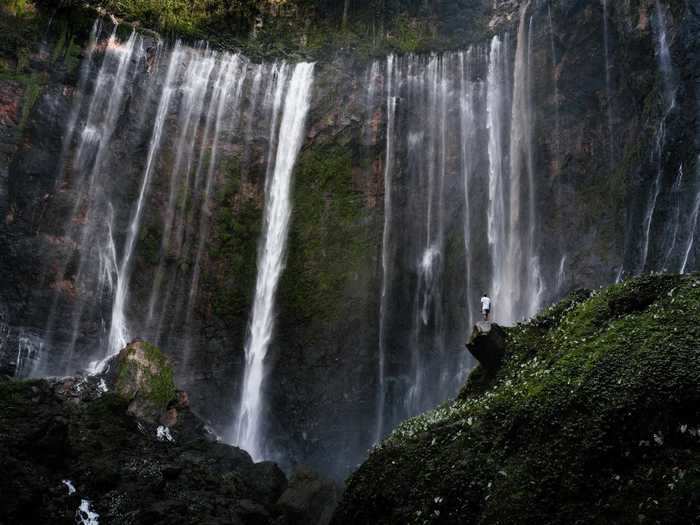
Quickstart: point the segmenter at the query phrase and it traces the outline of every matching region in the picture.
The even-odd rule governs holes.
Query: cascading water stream
[[[500,37],[494,36],[491,42],[487,81],[487,125],[489,136],[488,145],[489,168],[487,233],[492,267],[492,281],[490,294],[496,299],[495,319],[501,323],[509,320],[510,312],[505,306],[506,291],[504,287],[507,260],[508,238],[506,234],[506,192],[503,159],[504,153],[503,140],[504,92],[504,55]]]
[[[55,285],[77,287],[68,314],[49,323],[52,328],[68,318],[71,351],[79,347],[84,367],[86,348],[105,349],[98,339],[108,333],[108,357],[137,335],[162,345],[182,374],[209,378],[202,371],[225,330],[210,325],[226,321],[212,306],[219,264],[226,264],[229,252],[213,254],[222,226],[234,239],[238,232],[227,221],[244,199],[261,203],[256,181],[265,179],[264,222],[259,244],[257,281],[245,344],[245,371],[229,440],[249,450],[256,459],[270,456],[267,433],[266,363],[274,333],[275,296],[285,263],[294,165],[302,145],[313,75],[311,64],[251,64],[245,57],[178,45],[172,50],[136,35],[120,43],[115,32],[104,43],[97,23],[80,74],[63,149],[67,184],[78,195],[63,249],[75,254]],[[576,284],[581,253],[551,250],[546,212],[537,207],[549,197],[539,153],[547,149],[535,141],[552,117],[534,112],[534,74],[546,53],[534,53],[537,41],[547,50],[546,31],[534,33],[539,20],[529,1],[521,6],[515,57],[506,34],[464,52],[387,57],[386,70],[376,60],[366,70],[367,87],[352,101],[366,104],[365,125],[352,127],[372,163],[353,167],[353,184],[366,173],[373,208],[383,175],[383,235],[381,243],[381,289],[376,363],[369,358],[368,376],[377,368],[376,423],[369,414],[365,438],[377,442],[400,420],[431,407],[455,393],[464,364],[463,336],[477,316],[478,292],[487,291],[494,299],[494,320],[506,324],[534,313],[543,300],[546,267],[548,299]],[[700,210],[700,185],[700,166],[693,183],[690,163],[681,164],[676,172],[660,163],[672,138],[675,82],[663,11],[658,1],[655,24],[665,115],[654,138],[651,163],[658,162],[658,171],[651,174],[635,244],[646,268],[693,269],[697,263],[697,233]],[[17,359],[20,374],[32,367],[27,357],[42,346],[30,332],[22,333]],[[612,133],[608,8],[604,1],[608,124]],[[559,88],[555,74],[555,154],[560,151]],[[557,64],[551,7],[547,5],[552,63]],[[73,372],[77,367],[71,352],[64,368],[46,367],[42,372]],[[162,51],[162,67],[153,64],[146,42]],[[204,348],[201,358],[190,359],[190,352]],[[101,351],[91,370],[101,369]],[[133,152],[133,162],[119,161]]]
[[[105,232],[103,225],[97,221],[100,205],[110,206],[102,178],[102,173],[113,135],[123,108],[122,104],[136,69],[133,64],[138,63],[143,53],[140,39],[134,31],[123,46],[116,39],[116,26],[106,44],[105,56],[96,80],[93,94],[88,107],[86,123],[80,135],[73,166],[80,174],[80,180],[87,190],[84,199],[76,199],[72,215],[74,222],[85,224],[79,235],[78,246],[85,252],[97,251],[97,257],[101,260],[110,259],[114,254],[111,232]],[[81,301],[72,313],[71,334],[65,366],[69,367],[80,333],[80,326],[86,305]],[[80,258],[74,282],[86,287],[93,286],[90,264],[86,264],[90,259]],[[52,334],[54,318],[51,314],[46,332]],[[96,291],[101,292],[105,279],[98,279]],[[89,54],[85,68],[90,67],[93,56]],[[110,264],[105,266],[116,267],[116,260],[110,260]],[[78,99],[76,106],[78,111],[82,100]],[[68,122],[72,129],[76,122]],[[113,287],[113,279],[109,278],[109,284]]]
[[[700,156],[698,154],[696,168],[696,178],[695,183],[696,189],[696,193],[688,223],[689,233],[686,247],[683,253],[683,256],[679,271],[684,274],[687,270],[689,260],[695,244],[695,238],[697,233],[699,218],[700,220]]]
[[[176,146],[176,155],[172,171],[169,178],[169,193],[160,250],[161,254],[149,301],[147,325],[153,324],[162,284],[165,275],[165,258],[177,249],[178,239],[173,234],[173,229],[181,214],[176,214],[177,201],[182,185],[182,176],[190,172],[195,140],[205,96],[215,64],[215,59],[211,52],[205,51],[205,56],[198,61],[194,53],[190,56],[190,60],[185,73],[185,84],[178,89],[183,93],[178,118]],[[157,335],[161,331],[156,329]]]
[[[394,83],[394,55],[388,55],[386,66],[386,102],[387,124],[384,175],[384,221],[382,241],[382,284],[380,300],[380,305],[378,355],[378,384],[376,424],[373,442],[378,443],[384,435],[384,406],[386,402],[385,393],[386,325],[391,264],[390,257],[390,244],[392,209],[392,191],[393,147],[395,124],[396,102]]]
[[[52,300],[47,319],[44,340],[31,334],[32,350],[23,347],[21,375],[64,374],[86,369],[95,373],[136,334],[178,356],[175,363],[178,380],[187,381],[196,373],[188,369],[190,349],[201,347],[198,293],[210,284],[201,280],[205,269],[218,254],[208,250],[208,232],[217,219],[218,184],[237,174],[220,170],[222,156],[229,167],[234,149],[245,147],[240,173],[267,157],[270,180],[278,162],[287,162],[284,149],[278,151],[277,142],[285,82],[280,93],[279,106],[275,110],[263,100],[262,93],[274,95],[275,77],[291,70],[285,63],[252,65],[244,56],[211,51],[205,46],[191,48],[177,44],[170,50],[158,41],[134,33],[125,41],[118,40],[116,27],[109,26],[109,34],[102,35],[102,23],[95,22],[82,65],[62,144],[58,192],[75,192],[72,214],[59,241],[64,250],[55,258],[60,262],[45,265],[42,281],[52,290]],[[251,148],[254,138],[270,135],[270,146]],[[125,164],[124,155],[132,156]]]
[[[668,41],[665,16],[658,0],[655,2],[656,16],[654,26],[655,30],[657,50],[656,54],[662,81],[662,88],[663,114],[655,133],[654,140],[654,147],[651,152],[651,160],[656,164],[656,175],[653,182],[645,211],[642,227],[642,238],[640,262],[638,271],[642,272],[650,269],[648,263],[648,258],[651,246],[652,229],[663,184],[664,172],[664,164],[663,155],[666,145],[667,123],[676,106],[675,95],[675,80]],[[666,265],[670,255],[667,254],[662,265],[662,269]],[[676,204],[677,210],[682,204],[677,200]]]
[[[235,82],[239,83],[234,95],[234,107],[238,107],[240,96],[240,89],[245,75],[239,74],[237,57],[228,57],[222,66],[215,85],[205,131],[204,143],[207,143],[212,133],[212,146],[206,170],[206,177],[203,196],[200,211],[199,225],[197,231],[197,246],[187,303],[187,313],[186,326],[191,326],[196,296],[199,289],[201,269],[205,245],[207,241],[211,214],[210,205],[219,151],[219,146],[227,96]],[[257,91],[261,83],[262,67],[260,65],[254,78],[252,94],[254,99],[253,108],[257,99]],[[204,170],[204,160],[200,158],[200,166],[197,170],[197,180],[199,180],[200,172]],[[186,359],[192,350],[188,345]],[[249,121],[252,127],[253,113]],[[245,135],[250,136],[250,128]]]
[[[104,360],[91,363],[90,370],[94,372],[99,372],[109,358],[123,348],[129,341],[130,335],[126,315],[126,310],[132,259],[141,221],[146,195],[150,185],[156,158],[161,146],[164,123],[175,88],[173,84],[176,74],[181,49],[178,44],[172,54],[154,125],[146,162],[138,197],[130,223],[117,276],[117,283],[114,297],[108,343],[108,353]]]
[[[555,161],[560,162],[560,153],[561,127],[559,93],[559,83],[556,68],[558,63],[555,44],[554,31],[554,27],[552,19],[551,7],[551,3],[547,3],[547,11],[548,18],[550,42],[550,47],[552,66],[552,73],[554,88],[555,121],[554,146]]]
[[[411,69],[418,71],[418,62],[410,60],[408,80],[416,93],[424,96],[415,103],[425,103],[427,132],[421,136],[423,143],[427,142],[425,155],[420,154],[417,149],[413,168],[416,172],[421,185],[427,188],[424,206],[425,214],[423,241],[416,269],[418,284],[415,290],[412,353],[412,383],[405,400],[408,413],[416,413],[430,406],[425,393],[426,367],[422,353],[425,342],[434,352],[443,353],[444,344],[441,326],[443,320],[442,289],[440,285],[444,260],[444,209],[446,165],[446,147],[448,79],[446,72],[447,57],[432,55],[428,59],[424,74],[410,74]],[[446,378],[442,373],[438,380],[442,383]]]
[[[495,296],[496,319],[507,322],[533,315],[539,306],[542,290],[539,260],[535,250],[536,216],[536,195],[532,135],[533,118],[532,107],[531,78],[532,18],[526,23],[530,1],[521,6],[514,70],[510,149],[509,202],[507,230],[508,246],[502,282],[498,287],[499,294]]]
[[[283,114],[279,130],[279,137],[272,179],[267,181],[264,226],[258,266],[258,275],[248,338],[245,349],[246,363],[240,406],[238,413],[235,443],[245,449],[256,459],[263,456],[265,448],[261,431],[263,400],[264,363],[273,334],[274,316],[274,303],[278,282],[284,267],[284,262],[291,210],[291,194],[293,169],[305,135],[305,122],[310,103],[311,87],[313,79],[313,64],[303,63],[296,65],[288,85]]]
[[[462,136],[461,149],[463,172],[465,209],[464,214],[465,275],[466,297],[473,297],[472,283],[471,246],[471,221],[470,180],[475,176],[473,159],[475,155],[474,145],[476,133],[476,122],[475,107],[482,84],[471,82],[474,49],[470,48],[466,53],[459,53],[460,79],[460,131]],[[466,310],[467,326],[472,326],[474,319],[472,302],[468,300]]]
[[[681,164],[672,186],[670,195],[673,201],[673,208],[672,215],[668,223],[663,240],[663,244],[667,246],[664,252],[663,262],[661,265],[662,272],[670,271],[669,263],[677,243],[681,225],[682,188],[684,175],[683,165]]]
[[[607,0],[602,0],[603,11],[602,15],[603,21],[604,53],[605,78],[606,88],[606,102],[609,145],[609,165],[612,172],[615,160],[613,117],[612,104],[611,70],[612,66],[610,62],[609,23],[609,16]]]

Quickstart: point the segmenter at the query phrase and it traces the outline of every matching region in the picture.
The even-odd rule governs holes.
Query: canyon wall
[[[460,50],[374,57],[339,51],[316,57],[305,140],[294,162],[285,266],[275,293],[274,328],[263,370],[260,416],[267,456],[284,464],[306,463],[340,478],[362,460],[368,448],[403,419],[453,397],[471,367],[463,345],[484,291],[492,295],[498,321],[514,323],[576,288],[598,286],[648,271],[688,272],[700,268],[698,217],[700,202],[700,50],[700,12],[692,2],[619,1],[480,2],[473,32]],[[279,140],[280,100],[288,91],[284,72],[293,62],[250,60],[246,53],[216,51],[203,44],[176,44],[78,9],[71,16],[51,20],[3,13],[3,24],[31,32],[3,42],[0,99],[0,369],[18,377],[70,374],[91,367],[130,338],[149,339],[169,354],[195,408],[225,440],[234,441],[245,365],[245,345],[254,297],[266,202],[266,188]]]

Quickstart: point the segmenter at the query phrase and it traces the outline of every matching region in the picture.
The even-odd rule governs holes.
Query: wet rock
[[[6,381],[0,383],[0,467],[4,473],[0,480],[0,523],[72,523],[77,507],[83,499],[90,501],[91,508],[105,518],[105,523],[151,523],[188,524],[192,522],[238,524],[269,524],[283,516],[275,504],[287,486],[287,480],[281,470],[273,463],[254,464],[246,451],[208,440],[204,424],[185,407],[177,408],[178,418],[168,430],[174,437],[172,442],[157,441],[155,423],[137,418],[131,407],[133,402],[111,388],[105,393],[98,386],[105,377],[54,379],[28,382]],[[70,496],[62,480],[69,480],[77,492]]]
[[[159,421],[169,427],[174,425],[177,421],[177,410],[170,403],[176,398],[176,391],[173,378],[173,371],[165,355],[156,347],[146,342],[136,341],[130,344],[120,352],[113,367],[117,371],[114,380],[114,387],[118,395],[130,401],[129,412],[141,419],[151,422]]]
[[[274,504],[287,487],[287,481],[286,477],[280,468],[275,463],[269,462],[254,463],[249,470],[250,480],[249,482],[256,492],[262,495],[266,503]]]
[[[506,342],[506,334],[504,329],[497,324],[486,321],[482,321],[475,325],[469,341],[466,346],[469,351],[479,362],[488,373],[493,374],[499,369],[505,354]]]
[[[239,501],[236,506],[236,511],[246,524],[255,525],[263,525],[270,522],[271,516],[269,512],[260,504],[250,500],[245,499]]]
[[[298,467],[289,481],[289,485],[278,501],[277,505],[292,525],[327,525],[330,521],[338,501],[338,489],[334,482],[321,477],[307,467]]]

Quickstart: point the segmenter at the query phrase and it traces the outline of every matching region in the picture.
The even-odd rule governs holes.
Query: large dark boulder
[[[474,326],[472,334],[469,341],[466,345],[467,348],[489,374],[495,374],[501,365],[505,353],[506,345],[506,333],[504,329],[497,324],[486,321],[481,321]]]
[[[331,519],[338,500],[338,489],[335,483],[331,480],[324,479],[310,469],[302,466],[297,468],[291,478],[287,489],[276,504],[288,518],[290,525],[327,525]]]

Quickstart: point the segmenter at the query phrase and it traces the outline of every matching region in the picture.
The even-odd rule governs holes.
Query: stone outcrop
[[[177,420],[177,407],[184,408],[187,404],[187,397],[184,392],[178,396],[175,387],[172,368],[166,356],[156,347],[149,343],[141,341],[134,341],[121,351],[116,357],[110,367],[110,374],[114,382],[116,393],[129,401],[128,412],[141,419],[154,423],[159,420],[167,422],[168,427],[173,426]]]
[[[289,521],[289,525],[329,525],[339,497],[337,485],[332,481],[324,479],[310,469],[302,466],[296,468],[290,480],[287,488],[278,501],[277,506],[282,510]]]
[[[472,334],[469,341],[466,346],[469,351],[489,374],[495,374],[499,369],[505,354],[506,346],[506,333],[504,329],[497,324],[486,321],[481,321],[474,326]]]

